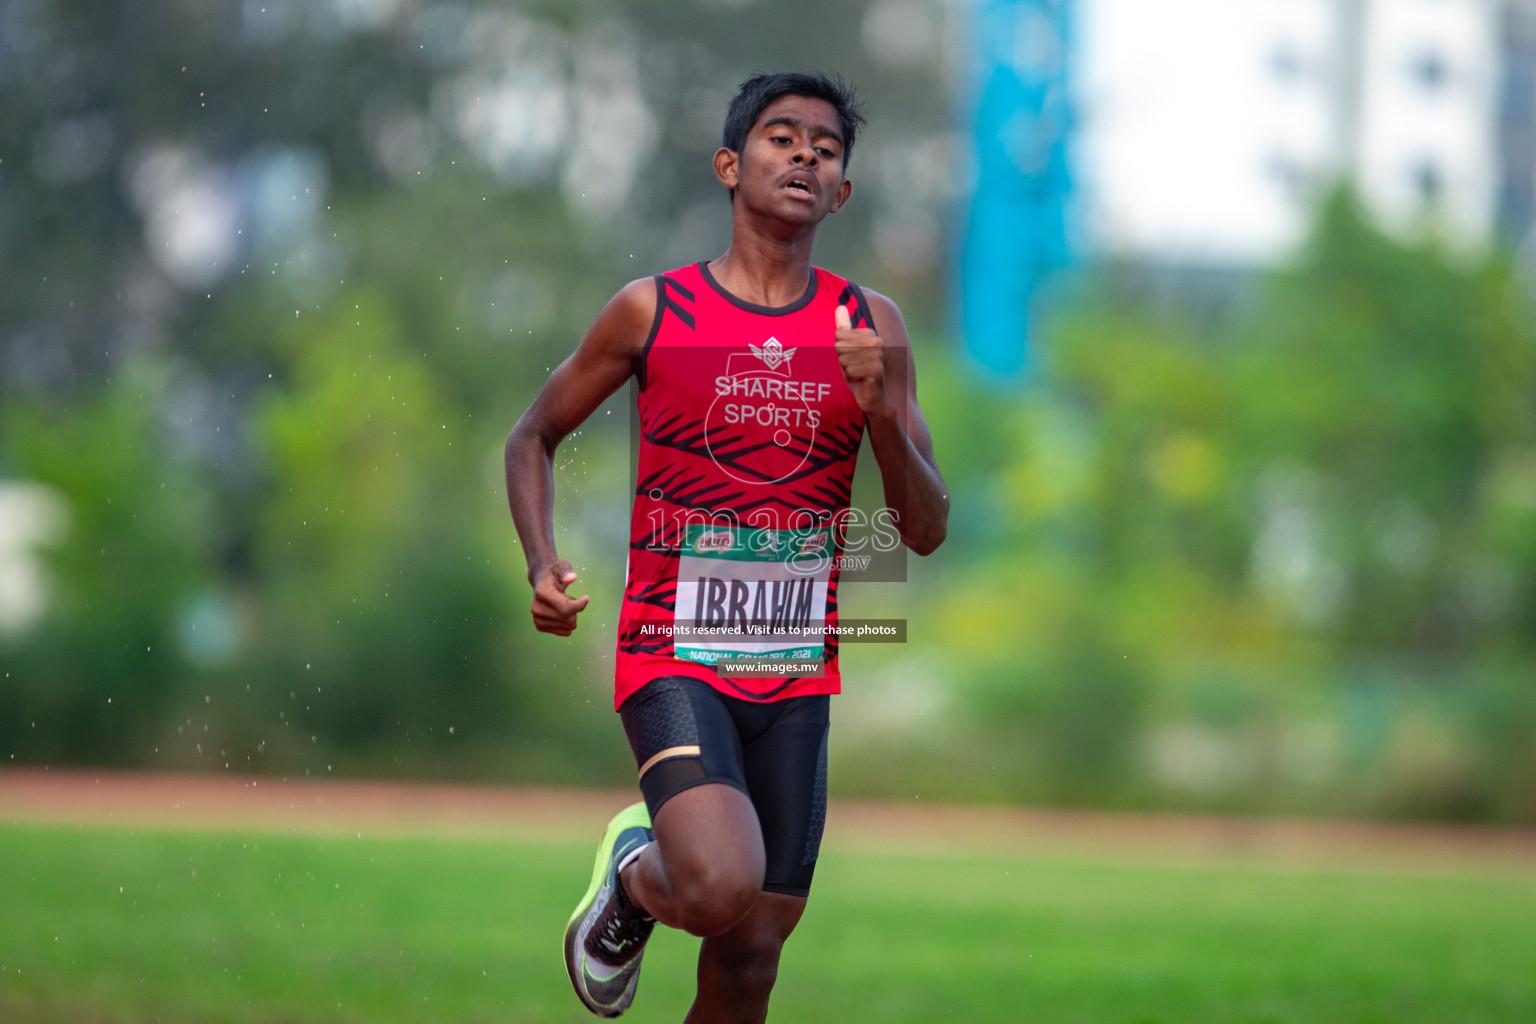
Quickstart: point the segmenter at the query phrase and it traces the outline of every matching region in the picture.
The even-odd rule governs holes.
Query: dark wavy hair
[[[837,74],[776,73],[756,75],[743,82],[728,110],[723,131],[723,146],[739,153],[744,147],[749,132],[768,105],[785,96],[802,96],[826,101],[834,107],[838,115],[843,135],[843,163],[846,170],[854,144],[857,129],[866,122],[853,88]]]

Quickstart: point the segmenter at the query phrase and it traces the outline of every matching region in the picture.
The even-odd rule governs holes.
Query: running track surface
[[[614,811],[639,798],[632,792],[242,776],[13,768],[0,770],[0,826],[19,824],[383,836],[431,836],[567,843],[593,841]],[[1320,867],[1429,869],[1477,864],[1492,868],[1536,870],[1536,829],[1410,824],[1123,814],[1019,808],[936,806],[915,800],[911,803],[833,802],[828,814],[827,850],[853,852],[1023,854],[1157,862],[1254,860]]]

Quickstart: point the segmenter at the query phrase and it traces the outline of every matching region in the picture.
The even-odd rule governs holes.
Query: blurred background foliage
[[[1392,243],[1365,222],[1346,193],[1325,202],[1308,249],[1291,268],[1261,280],[1217,330],[1201,331],[1156,304],[1114,267],[1097,272],[1051,334],[1041,383],[1022,394],[995,395],[982,406],[963,377],[929,376],[925,397],[958,501],[938,595],[914,602],[914,632],[935,657],[917,687],[948,704],[953,731],[932,737],[931,758],[962,749],[955,780],[1001,799],[1530,821],[1536,809],[1536,693],[1532,647],[1536,357],[1528,304],[1502,258],[1457,262],[1433,246]]]
[[[817,260],[892,295],[906,312],[920,367],[920,393],[954,500],[950,541],[902,584],[849,586],[844,614],[907,616],[909,644],[850,648],[836,735],[835,787],[841,794],[1260,812],[1536,821],[1536,360],[1530,303],[1502,253],[1473,257],[1379,233],[1343,191],[1320,201],[1311,242],[1289,267],[1224,283],[1214,307],[1167,296],[1133,266],[1089,266],[1065,281],[1041,337],[1038,376],[1014,389],[977,384],[946,327],[944,285],[968,168],[954,122],[955,30],[938,5],[846,3],[847,32],[783,33],[782,25],[827,18],[821,3],[502,3],[10,0],[0,18],[0,762],[627,785],[633,769],[610,708],[612,635],[627,527],[628,419],[621,393],[559,452],[556,528],[595,603],[571,640],[536,635],[499,467],[505,433],[608,296],[627,280],[724,250],[730,208],[708,169],[726,104],[741,79],[759,69],[836,68],[861,87],[872,119],[851,160],[856,199],[818,238]]]

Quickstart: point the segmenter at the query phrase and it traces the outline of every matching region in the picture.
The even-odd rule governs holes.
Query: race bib
[[[673,636],[674,657],[714,666],[723,658],[739,665],[741,661],[819,660],[824,657],[827,596],[834,548],[827,527],[781,530],[692,524],[687,528],[679,561]]]

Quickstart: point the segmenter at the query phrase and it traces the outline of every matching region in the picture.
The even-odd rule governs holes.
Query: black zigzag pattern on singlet
[[[706,432],[701,422],[683,413],[673,413],[669,408],[657,412],[641,424],[642,436],[644,440],[659,446],[707,459],[711,457],[710,449],[705,442]]]
[[[774,478],[763,472],[741,464],[743,460],[756,453],[775,446],[772,440],[750,445],[743,434],[721,438],[723,430],[710,437],[711,444],[705,450],[720,466],[742,474],[757,477],[764,483],[775,482],[786,485],[821,471],[852,456],[857,452],[861,438],[861,431],[843,428],[819,435],[803,465],[794,472],[782,478]]]
[[[663,500],[682,507],[709,513],[732,511],[751,504],[743,501],[745,492],[724,481],[710,482],[695,474],[691,475],[675,466],[665,470],[659,470],[637,481],[636,495],[648,495],[659,488]],[[703,442],[705,433],[695,420],[663,409],[641,424],[642,437],[654,445],[706,459],[711,458],[710,450]],[[654,550],[661,554],[675,556],[680,542],[680,532],[669,515],[663,519],[663,529],[669,534],[659,538],[632,539],[630,548]]]
[[[723,481],[709,482],[698,476],[692,476],[673,466],[670,470],[658,470],[637,483],[636,494],[651,496],[652,492],[660,491],[659,498],[678,506],[706,511],[713,511],[730,507],[745,496],[745,491],[739,490],[724,492],[725,488],[733,486]]]
[[[755,506],[746,500],[744,490],[728,490],[733,485],[722,481],[711,482],[698,475],[691,475],[674,466],[648,474],[637,482],[636,495],[666,502],[675,507],[697,511],[705,517],[727,514],[739,516]],[[650,551],[663,557],[674,558],[679,556],[686,526],[698,522],[705,522],[704,518],[669,514],[661,517],[661,537],[653,531],[641,538],[631,538],[630,549]]]
[[[641,633],[643,622],[630,625],[618,639],[618,650],[630,654],[666,654],[671,646],[671,639],[664,635],[659,636]]]
[[[653,605],[672,612],[675,608],[676,590],[676,581],[674,580],[652,581],[643,585],[638,591],[626,595],[630,601]]]
[[[713,505],[701,509],[709,518],[672,515],[661,517],[662,531],[659,537],[655,532],[647,534],[643,540],[631,540],[630,549],[647,551],[664,558],[675,558],[681,556],[686,526],[714,522],[719,518],[733,519],[739,525],[750,528],[759,525],[772,525],[773,519],[764,524],[753,521],[753,513],[779,506],[787,515],[783,521],[787,525],[773,528],[803,528],[802,520],[793,517],[808,510],[813,512],[822,509],[822,504],[801,494],[799,501],[775,495],[754,501],[744,501],[734,505]]]
[[[691,306],[695,300],[694,293],[666,275],[661,275],[662,288],[661,301],[665,309],[673,313],[690,329],[695,328],[695,316],[690,310],[685,308],[674,296],[674,292]]]
[[[673,517],[663,517],[662,535],[658,537],[653,533],[641,540],[632,539],[629,546],[631,550],[646,551],[663,558],[676,559],[681,555],[684,533]]]
[[[806,490],[794,490],[794,496],[801,503],[799,507],[816,508],[841,508],[850,504],[852,482],[851,477],[845,477],[834,485],[829,483]]]
[[[762,471],[741,464],[743,460],[758,452],[776,446],[772,439],[750,445],[743,434],[725,435],[722,429],[710,437],[698,421],[664,409],[642,424],[642,435],[645,440],[658,446],[712,460],[721,467],[742,475],[755,477],[765,483],[774,482],[775,478]],[[822,434],[813,445],[804,465],[793,473],[776,481],[786,484],[818,472],[850,457],[857,451],[861,438],[861,431],[847,428]]]
[[[820,432],[812,446],[813,457],[807,460],[808,466],[814,462],[815,468],[795,473],[786,482],[792,482],[821,469],[853,458],[859,450],[863,436],[863,428],[861,424],[855,427],[841,427]]]

